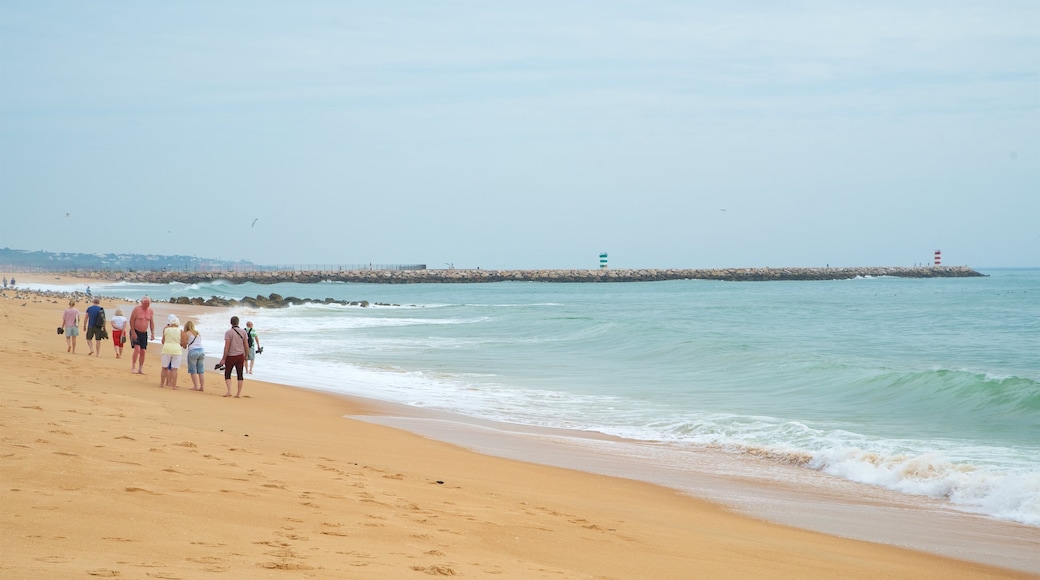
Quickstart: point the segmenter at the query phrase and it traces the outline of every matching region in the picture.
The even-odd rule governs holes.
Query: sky
[[[269,264],[425,264],[430,268],[597,268],[603,251],[614,268],[901,266],[928,263],[939,249],[945,264],[978,267],[1040,266],[1040,4],[1034,0],[837,2],[604,0],[499,2],[187,0],[177,2],[0,0],[0,247],[58,252],[180,254]]]

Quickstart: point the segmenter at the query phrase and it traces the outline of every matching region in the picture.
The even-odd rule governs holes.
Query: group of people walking
[[[101,340],[109,338],[104,321],[104,310],[99,306],[100,300],[94,297],[92,305],[87,308],[83,320],[83,331],[90,351],[89,356],[100,356]],[[62,325],[59,329],[65,336],[68,352],[75,353],[79,331],[79,311],[75,308],[76,301],[73,297],[69,302],[69,307],[63,312]],[[121,333],[117,333],[116,327],[122,328],[126,320],[122,315],[122,309],[117,309],[111,322],[113,329],[113,339],[116,346],[116,354],[117,358],[121,357],[122,347],[120,343]]]
[[[195,391],[205,391],[205,352],[195,322],[189,320],[182,330],[178,316],[170,314],[161,335],[161,370],[159,386],[177,389],[178,370],[185,361]],[[223,353],[214,370],[223,370],[227,391],[225,397],[241,397],[245,374],[252,374],[256,354],[263,350],[252,322],[247,322],[245,331],[239,327],[239,316],[232,316],[230,320],[231,327],[225,332]],[[143,366],[150,337],[155,340],[155,317],[150,298],[146,296],[132,310],[128,319],[118,307],[110,322],[116,357],[121,358],[127,341],[132,349],[131,373],[144,375]],[[94,297],[83,318],[83,330],[92,356],[100,356],[101,341],[108,338],[104,312],[98,297]],[[80,314],[76,306],[76,301],[73,297],[63,315],[59,333],[65,334],[69,353],[75,353]],[[232,396],[231,377],[233,371],[237,376],[237,392]]]

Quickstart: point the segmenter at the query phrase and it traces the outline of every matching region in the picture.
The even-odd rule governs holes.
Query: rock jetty
[[[173,297],[167,302],[175,304],[224,307],[229,306],[247,306],[259,308],[285,308],[293,305],[310,304],[334,304],[367,307],[372,303],[366,300],[356,301],[338,300],[330,298],[322,299],[315,299],[291,297],[283,297],[276,293],[272,293],[268,296],[245,297],[240,300],[220,298],[215,296],[207,299],[199,297]],[[395,304],[375,303],[381,306],[400,306]]]
[[[97,277],[137,283],[162,283],[179,282],[188,284],[205,283],[221,280],[233,283],[247,283],[269,284],[288,282],[297,283],[340,282],[386,284],[441,283],[481,283],[515,281],[573,283],[618,282],[640,282],[690,279],[728,281],[800,281],[833,280],[886,276],[912,278],[980,277],[985,275],[965,266],[928,266],[920,267],[771,268],[667,269],[561,269],[527,270],[440,269],[422,270],[275,271],[175,272],[94,272]]]

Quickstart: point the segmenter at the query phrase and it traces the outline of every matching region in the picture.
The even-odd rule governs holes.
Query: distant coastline
[[[223,280],[233,283],[248,283],[270,284],[286,282],[297,283],[339,282],[389,284],[438,283],[482,283],[514,281],[573,283],[664,281],[690,279],[725,281],[798,281],[839,280],[870,277],[941,278],[982,277],[986,275],[965,266],[925,266],[919,267],[751,268],[678,269],[572,269],[504,270],[459,269],[415,270],[266,271],[185,272],[169,271],[103,272],[92,273],[98,278],[137,283],[204,283]],[[79,271],[74,275],[92,277],[91,273]]]

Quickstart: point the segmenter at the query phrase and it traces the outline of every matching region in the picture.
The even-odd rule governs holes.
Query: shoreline
[[[912,496],[794,466],[784,466],[765,459],[732,455],[716,449],[682,450],[683,464],[663,465],[656,455],[662,444],[621,439],[601,434],[504,423],[392,403],[374,402],[378,411],[355,415],[350,418],[407,431],[487,455],[659,485],[755,519],[839,537],[888,545],[967,561],[1025,571],[1040,571],[1040,528],[961,511],[932,498]],[[772,476],[777,470],[786,472],[783,482]]]
[[[603,473],[590,464],[591,459],[586,455],[583,459],[580,453],[575,453],[574,449],[560,451],[555,459],[548,450],[561,448],[558,439],[549,440],[548,444],[531,444],[528,436],[518,436],[514,433],[506,433],[504,437],[491,440],[487,437],[488,429],[486,425],[476,431],[461,424],[457,421],[444,421],[443,417],[434,422],[440,429],[448,424],[447,432],[457,439],[426,433],[425,437],[450,441],[446,443],[423,438],[417,439],[412,435],[407,435],[402,429],[410,428],[401,424],[393,425],[392,433],[397,433],[396,437],[404,440],[403,447],[383,452],[389,454],[384,457],[378,454],[368,456],[370,461],[383,461],[392,455],[402,454],[403,459],[393,465],[390,471],[414,469],[413,463],[425,463],[433,460],[427,457],[431,450],[450,449],[461,458],[447,471],[468,471],[473,479],[470,483],[493,481],[494,485],[488,493],[496,495],[504,488],[512,489],[517,494],[527,497],[531,494],[541,495],[546,492],[553,501],[562,503],[565,513],[577,511],[575,504],[585,505],[596,510],[607,509],[623,509],[616,506],[620,503],[625,510],[636,510],[630,513],[639,513],[641,518],[648,514],[654,514],[660,521],[651,518],[645,522],[642,533],[654,536],[659,533],[678,534],[680,536],[666,541],[663,548],[657,545],[648,552],[629,553],[625,551],[627,543],[620,546],[607,542],[604,548],[609,552],[617,552],[617,556],[628,554],[629,559],[634,558],[642,565],[639,569],[644,571],[648,569],[664,571],[660,566],[662,562],[650,561],[657,557],[662,557],[660,550],[671,550],[666,546],[674,546],[678,549],[681,544],[681,551],[688,551],[689,541],[702,542],[710,540],[718,533],[718,529],[730,529],[727,524],[716,522],[711,532],[701,531],[700,533],[708,533],[708,538],[701,537],[691,540],[690,534],[696,531],[687,528],[699,528],[699,520],[705,516],[705,512],[699,511],[690,512],[684,511],[695,507],[699,510],[706,509],[716,517],[720,517],[725,522],[740,522],[740,526],[763,526],[752,534],[753,542],[764,542],[771,546],[776,540],[759,540],[759,535],[764,533],[766,538],[772,538],[774,532],[786,538],[789,533],[803,539],[788,538],[784,543],[793,542],[796,547],[790,549],[800,556],[792,556],[786,548],[782,554],[764,555],[756,551],[745,553],[740,560],[749,560],[750,563],[742,563],[736,568],[727,567],[719,569],[718,575],[722,577],[771,576],[776,570],[777,558],[788,563],[795,561],[799,562],[798,573],[794,573],[788,570],[792,577],[802,576],[812,570],[821,573],[817,566],[822,565],[818,560],[827,560],[833,557],[830,547],[823,548],[823,555],[816,555],[822,546],[816,545],[816,538],[826,538],[824,546],[830,546],[832,541],[844,546],[861,556],[844,556],[852,560],[846,560],[844,565],[829,572],[822,572],[825,575],[849,577],[868,577],[866,572],[871,570],[875,573],[882,572],[872,568],[859,559],[866,554],[860,550],[894,550],[895,554],[887,554],[883,557],[875,555],[870,557],[875,559],[879,557],[887,562],[900,561],[901,555],[910,554],[924,559],[908,566],[905,562],[887,570],[888,575],[893,573],[893,569],[898,571],[894,573],[895,577],[946,577],[952,574],[951,578],[960,574],[964,577],[990,576],[995,577],[1017,577],[1029,569],[1029,563],[1014,565],[1001,557],[999,548],[1003,545],[992,538],[987,538],[989,543],[981,542],[976,547],[985,553],[988,547],[994,549],[989,562],[1004,566],[1005,568],[978,567],[974,564],[966,564],[962,562],[928,555],[923,552],[908,552],[891,544],[908,544],[889,538],[889,545],[875,544],[866,544],[852,540],[845,540],[837,536],[845,535],[840,533],[823,536],[802,530],[770,524],[754,519],[748,519],[743,516],[719,508],[684,494],[678,499],[669,499],[675,492],[662,486],[668,486],[668,482],[655,482],[648,484],[632,480],[631,473],[642,469],[640,465],[627,462],[620,462],[609,457],[600,457],[601,462],[619,473],[606,473],[611,476],[605,479],[595,473]],[[157,404],[172,413],[175,407],[178,411],[175,417],[171,417],[163,422],[165,426],[173,430],[198,427],[195,415],[201,414],[211,418],[218,408],[223,407],[218,401],[209,400],[217,389],[223,391],[223,382],[220,375],[215,373],[207,373],[211,391],[203,394],[184,392],[183,386],[188,377],[181,377],[182,392],[155,389],[151,379],[158,376],[158,353],[151,353],[146,367],[149,369],[148,380],[143,383],[134,377],[130,377],[122,373],[130,361],[106,361],[107,356],[100,359],[90,359],[82,354],[74,356],[66,355],[63,349],[57,349],[58,345],[64,346],[64,341],[49,335],[32,336],[34,328],[39,327],[31,324],[26,325],[22,320],[27,312],[37,311],[35,316],[44,316],[46,320],[59,317],[61,304],[47,303],[31,303],[24,301],[16,303],[7,296],[8,299],[0,300],[3,310],[3,315],[8,323],[4,331],[0,331],[0,351],[9,362],[16,354],[21,361],[26,354],[31,358],[43,357],[52,366],[56,363],[61,367],[66,367],[69,362],[74,361],[78,364],[98,364],[103,367],[105,372],[100,373],[98,377],[75,378],[71,375],[66,375],[63,379],[57,378],[39,379],[38,374],[53,374],[54,369],[25,368],[9,369],[11,365],[5,364],[5,374],[9,375],[12,384],[5,383],[3,403],[7,420],[4,429],[4,459],[10,459],[15,456],[33,453],[25,451],[26,448],[37,449],[41,452],[32,459],[39,460],[45,466],[64,461],[63,457],[69,457],[47,448],[54,438],[63,439],[67,437],[59,433],[55,435],[55,431],[75,432],[67,428],[50,429],[43,433],[39,433],[40,437],[35,444],[29,440],[21,441],[19,445],[10,444],[19,438],[10,436],[10,432],[14,427],[14,420],[16,415],[26,414],[33,415],[46,412],[48,408],[41,404],[32,404],[19,406],[22,399],[35,396],[40,387],[33,384],[50,386],[49,381],[54,381],[54,392],[67,398],[73,396],[68,393],[75,393],[75,397],[61,404],[61,408],[79,408],[73,401],[80,400],[84,397],[91,400],[108,397],[114,397],[119,401],[111,406],[103,417],[98,414],[96,420],[103,421],[130,422],[126,410],[140,406],[153,407]],[[235,403],[273,407],[265,411],[264,417],[270,412],[275,419],[279,417],[288,401],[296,403],[301,400],[311,400],[320,401],[314,411],[322,415],[329,415],[328,420],[322,419],[319,423],[337,433],[353,432],[350,436],[342,441],[366,441],[373,435],[371,429],[375,429],[378,434],[385,427],[370,425],[364,428],[357,418],[364,414],[364,424],[383,422],[388,423],[399,422],[404,414],[423,415],[422,411],[410,410],[406,408],[395,408],[390,404],[363,401],[354,398],[294,387],[269,384],[246,377],[246,398]],[[289,422],[292,427],[281,435],[288,441],[298,444],[299,450],[282,452],[282,459],[288,452],[291,459],[297,459],[291,455],[303,455],[312,456],[316,453],[311,446],[321,447],[328,456],[329,462],[322,463],[327,467],[335,459],[334,455],[343,453],[354,454],[364,447],[355,449],[350,445],[344,445],[337,435],[332,437],[333,441],[328,441],[330,435],[319,433],[301,432],[297,428],[299,424],[312,425],[312,421],[319,419],[311,413],[292,415],[295,422]],[[512,461],[503,460],[492,457],[492,450],[479,450],[481,455],[474,455],[472,451],[466,451],[461,448],[474,448],[474,443],[481,442],[489,445],[488,441],[504,442],[517,448],[524,454]],[[597,495],[599,487],[606,485],[608,481],[610,487],[617,485],[622,487],[631,486],[641,490],[647,487],[657,491],[640,491],[639,494],[642,499],[633,505],[627,505],[628,499],[620,499],[616,497],[606,498]],[[32,510],[26,511],[19,510],[16,500],[19,492],[5,489],[0,496],[5,506],[4,515],[4,529],[10,531],[17,518],[25,514],[33,514]],[[164,449],[163,454],[178,450],[169,448],[169,444],[176,446],[179,435],[150,437],[158,447],[152,447],[151,451],[141,450],[139,454],[132,454],[120,460],[143,464],[150,454]],[[962,558],[978,561],[977,557],[968,557],[973,555],[958,549],[958,541],[967,541],[970,547],[972,543],[971,535],[972,529],[958,530],[956,539],[951,535],[949,551]],[[183,320],[198,312],[198,308],[163,303],[160,308],[156,308],[157,313],[177,312]],[[306,475],[294,472],[278,485],[297,488],[301,485],[315,487],[316,483],[313,478],[308,479]],[[545,478],[555,478],[562,477],[566,480],[578,479],[584,482],[569,492],[554,484],[547,491],[544,486]],[[262,430],[261,424],[256,417],[250,415],[234,417],[241,431]],[[19,477],[12,477],[11,461],[5,461],[4,466],[5,480],[8,480],[9,486],[19,489],[31,489],[32,482],[17,483]],[[657,512],[660,502],[670,505],[670,510],[680,510],[684,517],[675,522],[668,519],[672,514],[666,516]],[[505,522],[523,516],[508,509],[500,510],[493,513],[492,520]],[[685,565],[711,558],[710,550],[720,549],[717,545],[706,552],[694,550],[691,555],[685,556],[687,560]],[[192,443],[201,446],[198,440],[211,436],[223,437],[205,429],[203,433],[195,431],[190,434]],[[279,462],[279,457],[267,454],[264,462],[255,467],[261,471],[272,469],[271,465]],[[576,556],[568,555],[561,561],[569,561],[578,568],[571,568],[572,574],[577,570],[585,571],[586,567],[595,565],[587,562],[575,564]],[[388,538],[386,545],[381,548],[392,553],[396,544],[408,535]],[[147,503],[147,510],[158,510],[155,517],[165,514],[163,502],[155,503]],[[289,557],[287,563],[279,560],[266,562],[276,568],[284,564],[290,568],[300,562]],[[88,489],[82,495],[91,496],[106,490],[91,489],[90,485],[85,485],[80,481],[78,489]],[[57,422],[66,423],[68,410],[63,411],[59,409],[52,416]],[[232,492],[230,488],[226,491],[222,490],[210,491],[211,499],[219,499]],[[856,517],[856,512],[844,512],[840,510],[835,516],[843,519],[852,520]],[[205,473],[204,461],[192,463],[188,469]],[[402,510],[398,509],[394,513],[381,515],[393,521],[399,521]],[[26,556],[18,557],[8,553],[2,560],[23,562]],[[517,470],[511,477],[502,478],[503,465],[508,466],[508,470]],[[933,529],[928,533],[936,534],[941,544],[943,537],[943,531],[941,527]],[[88,448],[75,450],[78,456],[85,456],[95,452]],[[248,448],[241,448],[241,438],[235,442],[236,456],[242,451],[248,452]],[[113,432],[102,425],[94,425],[92,432]],[[770,498],[762,500],[776,503],[782,500],[782,496],[767,494]],[[598,540],[605,539],[600,537],[591,537],[584,540],[602,548]],[[440,500],[428,499],[418,503],[427,508]],[[239,478],[242,482],[250,482],[255,475],[246,474]],[[39,570],[47,568],[41,564],[30,564],[28,569]],[[265,400],[271,397],[271,392],[277,392],[280,402]],[[169,490],[157,493],[163,498],[175,493],[173,491]],[[89,505],[88,497],[77,500],[69,499],[75,505],[86,501]],[[545,464],[566,467],[565,472],[553,467],[544,467]],[[435,482],[426,481],[424,487],[443,485]],[[611,556],[602,554],[596,558],[610,561]],[[900,513],[908,510],[895,507],[892,513]],[[101,445],[100,449],[112,444],[111,439]],[[506,577],[538,577],[535,575],[524,575],[510,576]],[[220,421],[226,421],[227,417],[218,414]],[[448,564],[445,569],[458,569],[458,563],[455,568]],[[17,537],[8,532],[4,534],[9,538]],[[1007,567],[1018,568],[1018,573],[1011,571]],[[63,511],[63,516],[71,517],[75,516]],[[658,575],[658,577],[677,577],[674,575]],[[816,498],[805,498],[810,502],[816,502]],[[111,369],[112,364],[105,363],[113,363],[120,368]],[[37,552],[30,551],[30,555],[39,556]],[[253,567],[249,570],[254,574],[257,568]],[[645,492],[651,499],[642,498]],[[24,344],[19,344],[18,339],[24,339]],[[1025,534],[1024,539],[1029,541],[1029,534]],[[543,546],[539,549],[548,550],[549,546]],[[556,434],[568,437],[574,434]],[[173,467],[175,471],[181,472],[181,468]],[[461,522],[452,518],[452,524]],[[669,504],[673,500],[679,503],[676,505]],[[48,444],[39,443],[40,440],[48,441]],[[723,549],[736,549],[733,545]],[[333,409],[341,410],[334,413],[329,413]],[[422,432],[413,426],[411,430]],[[501,425],[493,428],[501,431]],[[335,495],[342,492],[326,492]],[[325,555],[335,559],[332,553]],[[408,480],[412,477],[406,476],[402,480]],[[32,548],[34,542],[29,542],[29,547]],[[434,551],[448,553],[442,549]],[[953,562],[949,566],[942,562]],[[38,568],[30,568],[34,565],[42,566]],[[78,412],[74,417],[81,419]],[[441,464],[434,460],[439,469]],[[252,492],[250,497],[255,497],[256,493]],[[743,573],[733,571],[743,569]],[[340,415],[353,418],[340,418]],[[46,328],[51,328],[46,324],[42,324]],[[430,564],[435,567],[442,564]],[[616,480],[620,477],[629,479]],[[60,491],[51,490],[52,494]],[[293,553],[301,554],[303,552],[297,551]],[[188,460],[182,457],[177,460]],[[103,304],[107,309],[111,306]],[[250,443],[257,442],[253,438]],[[195,447],[187,447],[189,451]],[[23,540],[19,538],[19,546]],[[848,562],[856,562],[855,566]],[[969,570],[975,571],[968,575]],[[416,421],[414,416],[410,421]],[[489,443],[493,446],[499,443]],[[961,539],[961,534],[967,534]],[[729,566],[735,565],[730,561]],[[954,574],[951,570],[959,571]],[[345,461],[341,457],[338,461]],[[398,480],[391,478],[391,482]],[[241,515],[236,512],[235,517]],[[491,549],[484,545],[484,549]],[[933,562],[930,558],[937,558]],[[784,577],[783,573],[777,577]],[[34,409],[38,406],[43,409]],[[644,550],[649,549],[643,545]],[[188,487],[194,487],[191,483]],[[631,494],[630,490],[625,494]],[[96,557],[102,557],[103,553]],[[856,576],[862,572],[862,576]],[[645,538],[650,536],[639,536]],[[38,312],[43,309],[43,313]],[[137,468],[127,468],[133,470]],[[808,556],[808,561],[804,560]],[[20,303],[23,307],[19,308]]]

